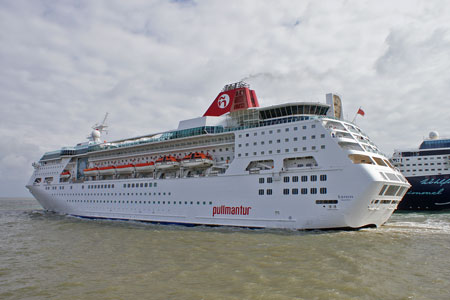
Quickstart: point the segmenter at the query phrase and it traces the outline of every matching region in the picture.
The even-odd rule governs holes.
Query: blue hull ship
[[[418,149],[406,150],[396,150],[392,158],[393,163],[403,174],[412,186],[398,206],[398,210],[427,210],[431,211],[450,210],[450,138],[440,138],[437,132],[431,132],[428,139],[424,140]]]

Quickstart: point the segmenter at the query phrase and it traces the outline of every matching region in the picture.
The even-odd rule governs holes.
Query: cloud
[[[343,96],[344,112],[350,120],[361,105],[366,112],[366,117],[358,117],[357,121],[387,155],[399,147],[414,147],[432,130],[449,133],[447,96],[450,90],[449,27],[450,11],[446,1],[276,1],[109,1],[18,1],[0,2],[0,104],[0,140],[13,146],[1,147],[0,174],[4,194],[10,195],[26,193],[15,187],[25,184],[32,170],[30,165],[45,152],[84,141],[94,123],[101,121],[105,112],[109,112],[110,131],[106,139],[117,139],[176,128],[179,120],[201,116],[225,84],[245,79],[257,93],[261,105],[265,106],[291,101],[324,101],[326,92],[335,92]],[[11,164],[15,165],[14,176],[10,175]]]

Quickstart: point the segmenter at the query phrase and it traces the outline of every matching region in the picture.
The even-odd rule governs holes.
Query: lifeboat
[[[107,166],[103,167],[99,167],[98,170],[100,175],[114,175],[116,172],[116,168],[113,166]]]
[[[132,164],[124,164],[126,165],[121,165],[115,166],[116,170],[118,174],[128,174],[132,173],[135,169],[135,166]]]
[[[69,171],[65,171],[60,174],[60,178],[65,179],[70,178],[71,174]]]
[[[157,159],[155,163],[155,167],[158,169],[169,169],[178,168],[180,164],[180,163],[174,156],[168,155],[169,156],[164,156],[160,158]]]
[[[98,173],[98,168],[96,167],[92,168],[87,168],[83,170],[84,175],[89,176],[97,176],[99,172]]]
[[[212,157],[208,154],[198,153],[200,152],[194,152],[196,153],[191,153],[187,155],[182,159],[181,163],[183,167],[191,168],[198,167],[207,167],[212,165],[214,161]]]
[[[135,165],[136,171],[139,172],[152,172],[155,168],[155,163],[153,162],[147,162],[145,163],[140,163]]]

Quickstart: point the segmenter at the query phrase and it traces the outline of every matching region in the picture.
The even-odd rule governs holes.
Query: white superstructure
[[[327,104],[299,102],[260,108],[254,91],[242,82],[225,87],[202,118],[182,121],[176,130],[102,144],[97,140],[45,154],[34,166],[35,171],[26,187],[46,210],[83,217],[125,219],[171,223],[302,229],[341,228],[358,228],[368,226],[379,226],[386,222],[409,187],[408,183],[371,141],[355,124],[342,120],[342,108],[340,98],[332,94],[327,95]]]

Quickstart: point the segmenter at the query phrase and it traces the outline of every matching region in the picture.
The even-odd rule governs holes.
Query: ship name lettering
[[[406,194],[415,195],[441,195],[444,191],[446,189],[442,188],[440,190],[433,192],[426,191],[424,192],[418,192],[410,191]]]
[[[448,179],[436,179],[430,178],[432,179],[425,179],[419,182],[423,185],[432,184],[440,185],[441,186],[445,185],[450,184],[450,178]]]
[[[245,207],[241,205],[242,206],[231,207],[223,205],[221,206],[215,206],[214,205],[212,215],[213,213],[213,217],[216,215],[249,215],[251,207]]]

